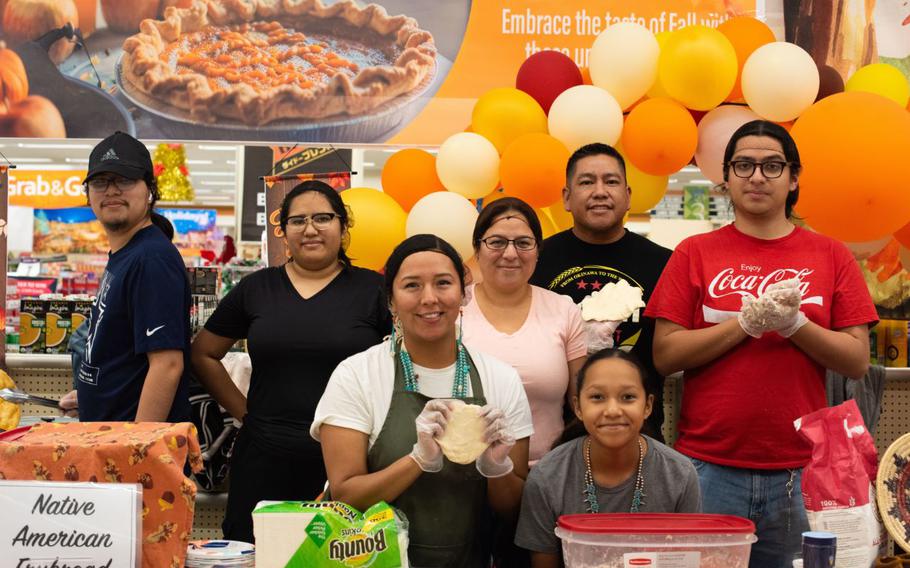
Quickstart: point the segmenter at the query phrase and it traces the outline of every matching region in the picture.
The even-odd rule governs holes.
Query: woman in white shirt
[[[464,301],[464,267],[458,254],[447,242],[432,235],[416,235],[405,240],[393,252],[386,265],[385,282],[396,327],[391,339],[343,361],[334,372],[316,410],[311,435],[321,441],[332,497],[363,510],[379,501],[389,502],[404,512],[410,521],[409,559],[414,567],[473,567],[487,564],[483,527],[489,509],[506,518],[516,517],[528,468],[528,440],[533,431],[527,399],[517,373],[510,366],[463,346],[456,324]],[[445,459],[436,440],[445,430],[453,399],[482,406],[486,424],[485,439],[490,445],[473,464],[459,465]]]

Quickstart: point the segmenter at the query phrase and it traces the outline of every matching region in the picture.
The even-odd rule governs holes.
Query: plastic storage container
[[[591,514],[565,515],[559,518],[555,531],[562,541],[563,557],[567,568],[747,568],[752,544],[756,541],[754,524],[749,520],[733,516],[700,514]]]

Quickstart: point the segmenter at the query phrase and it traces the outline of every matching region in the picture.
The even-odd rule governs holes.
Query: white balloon
[[[591,48],[589,56],[589,70],[593,85],[604,89],[613,95],[622,108],[626,109],[646,94],[657,79],[660,48],[657,39],[650,30],[638,24],[626,22],[611,25],[597,36]]]
[[[473,254],[472,233],[478,214],[477,210],[473,204],[461,195],[451,192],[432,192],[420,199],[409,212],[406,224],[406,233],[408,237],[418,234],[433,234],[443,239],[452,245],[465,260]],[[470,169],[470,163],[465,166]]]
[[[623,124],[622,109],[614,97],[604,89],[589,85],[579,85],[566,90],[555,99],[550,109],[548,120],[549,134],[562,142],[571,152],[583,145],[596,142],[614,145],[619,140]]]
[[[910,272],[910,249],[905,247],[901,246],[899,250],[899,259],[905,271]]]
[[[437,175],[446,189],[471,199],[481,198],[496,189],[499,178],[499,154],[493,143],[479,133],[461,132],[447,138],[440,147],[436,160]]]
[[[759,47],[748,58],[743,68],[741,85],[745,101],[759,115],[769,120],[780,122],[794,119],[813,104],[818,93],[820,82],[818,68],[810,55],[802,48],[794,44],[786,42],[773,42]]]

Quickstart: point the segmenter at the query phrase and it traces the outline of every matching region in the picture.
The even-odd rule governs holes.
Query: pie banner
[[[754,15],[768,22],[784,39],[784,13],[757,0],[380,0],[140,0],[134,2],[86,0],[7,0],[0,36],[11,49],[1,64],[15,76],[20,59],[28,80],[7,91],[10,104],[0,125],[0,137],[103,138],[118,129],[148,140],[208,140],[364,144],[436,145],[470,124],[473,103],[489,89],[514,86],[516,72],[528,55],[551,48],[565,53],[581,67],[587,66],[589,47],[600,32],[618,22],[636,22],[656,33],[698,24],[715,27],[734,14]],[[25,39],[49,31],[48,22],[66,23],[82,31],[83,42],[63,38],[47,49]]]
[[[338,191],[350,188],[351,178],[351,172],[327,172],[325,173],[302,173],[294,175],[274,176],[263,176],[263,184],[265,188],[267,221],[266,248],[268,259],[268,266],[279,266],[287,262],[289,255],[284,234],[280,225],[280,212],[281,204],[285,197],[295,186],[304,181],[316,179],[325,182]]]

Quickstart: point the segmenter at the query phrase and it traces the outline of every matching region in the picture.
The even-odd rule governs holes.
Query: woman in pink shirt
[[[470,299],[463,312],[463,339],[466,345],[487,353],[513,366],[521,377],[531,408],[534,431],[530,441],[529,457],[531,466],[549,451],[564,429],[563,406],[574,387],[573,378],[586,360],[586,344],[580,311],[570,298],[529,284],[528,280],[535,270],[542,233],[537,215],[528,204],[518,198],[503,198],[487,205],[478,217],[473,233],[474,250],[482,279],[471,288]]]

